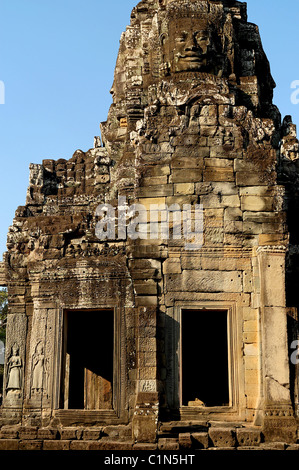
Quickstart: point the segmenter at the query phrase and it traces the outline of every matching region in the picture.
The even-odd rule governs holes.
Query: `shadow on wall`
[[[289,243],[286,258],[285,270],[286,274],[286,304],[288,313],[287,318],[288,343],[289,359],[294,352],[293,346],[293,341],[297,341],[299,336],[298,314],[299,310],[298,285],[299,283],[299,221],[297,216],[299,208],[299,191],[298,168],[298,160],[292,160],[289,158],[281,158],[278,164],[278,178],[279,182],[285,189],[283,206],[286,216],[286,224],[289,235]],[[289,360],[290,382],[291,398],[294,408],[298,407],[298,365]],[[283,135],[291,134],[288,129]],[[284,122],[288,122],[289,117],[286,117]]]

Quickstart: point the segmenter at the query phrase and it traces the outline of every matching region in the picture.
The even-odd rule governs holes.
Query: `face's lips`
[[[202,62],[203,60],[202,58],[195,56],[183,56],[179,59],[184,60],[186,60],[194,62]]]
[[[184,55],[178,54],[177,57],[180,60],[186,60],[194,62],[198,62],[200,63],[204,61],[205,57],[204,55],[199,55],[193,52],[194,53],[187,53]]]
[[[185,57],[199,57],[203,54],[200,54],[200,52],[194,51],[188,51],[185,53]]]

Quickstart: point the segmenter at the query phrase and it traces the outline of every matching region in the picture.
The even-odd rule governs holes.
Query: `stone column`
[[[137,443],[152,443],[156,442],[157,436],[158,414],[157,370],[157,349],[156,334],[157,312],[156,307],[140,307],[138,310],[138,346],[137,357],[138,365],[137,396],[133,420],[133,440]]]
[[[272,441],[277,439],[292,442],[296,440],[296,424],[291,402],[287,328],[287,317],[285,291],[285,247],[275,246],[265,246],[257,248],[257,254],[260,278],[260,295],[261,359],[261,394],[263,429],[266,440]]]

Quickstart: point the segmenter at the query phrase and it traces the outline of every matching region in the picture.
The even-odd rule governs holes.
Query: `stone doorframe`
[[[60,400],[59,407],[61,409],[72,409],[68,407],[69,393],[69,371],[67,367],[67,356],[66,347],[68,338],[67,333],[67,315],[68,313],[77,311],[82,312],[82,315],[88,315],[89,313],[96,312],[101,315],[100,311],[109,311],[113,312],[113,381],[112,379],[113,396],[112,400],[113,410],[119,410],[118,387],[119,382],[118,378],[120,375],[120,361],[118,360],[120,347],[119,346],[119,335],[117,334],[118,326],[119,310],[115,307],[104,307],[106,308],[89,309],[91,308],[81,309],[63,309],[62,314],[62,340],[61,363],[61,372],[60,389],[64,394],[64,402]]]
[[[30,271],[30,282],[33,307],[32,324],[28,336],[28,347],[33,351],[37,340],[42,336],[45,340],[48,336],[46,352],[50,358],[49,373],[49,390],[47,403],[31,403],[31,399],[27,400],[29,408],[39,409],[64,426],[71,426],[79,423],[83,425],[104,424],[127,424],[129,419],[127,386],[126,359],[126,308],[132,305],[130,285],[130,278],[126,268],[125,260],[114,257],[102,257],[81,259],[65,258],[41,272],[40,266],[32,267]],[[63,318],[65,310],[99,310],[109,308],[115,311],[115,359],[114,380],[116,391],[113,410],[68,410],[60,408],[60,400],[62,365],[63,339]],[[40,312],[44,312],[45,318],[49,318],[50,322],[42,319]]]
[[[241,346],[242,330],[242,324],[236,303],[222,302],[215,301],[201,302],[180,301],[176,303],[173,309],[173,319],[172,323],[173,327],[170,333],[172,344],[171,349],[176,356],[173,360],[174,368],[174,373],[172,377],[173,384],[168,384],[168,389],[172,389],[172,402],[175,408],[179,409],[180,418],[196,419],[206,413],[210,416],[220,416],[226,419],[235,419],[240,415],[241,411],[240,397],[244,396],[244,386],[241,377],[242,372],[241,368],[242,360]],[[227,329],[228,337],[228,357],[229,379],[229,406],[222,406],[201,408],[185,406],[182,406],[182,383],[181,379],[182,375],[181,371],[182,363],[181,333],[182,317],[182,310],[198,310],[204,312],[222,310],[228,313]]]
[[[70,424],[74,419],[77,423],[79,418],[84,424],[89,421],[93,422],[94,420],[102,422],[127,422],[127,413],[125,410],[125,402],[127,398],[123,395],[126,388],[124,383],[125,371],[125,355],[124,340],[125,336],[124,331],[124,319],[125,309],[113,302],[109,302],[109,304],[98,304],[88,308],[76,307],[69,305],[60,306],[57,310],[56,333],[56,355],[54,367],[53,407],[54,415],[60,419],[62,423]],[[70,310],[93,311],[108,310],[114,310],[114,349],[113,356],[114,360],[113,371],[113,410],[69,410],[62,407],[60,401],[60,395],[62,388],[64,344],[64,330],[63,326],[65,313]]]

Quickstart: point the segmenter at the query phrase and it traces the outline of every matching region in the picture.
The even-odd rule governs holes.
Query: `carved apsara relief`
[[[10,392],[20,392],[22,387],[22,360],[20,356],[19,347],[17,343],[14,343],[11,349],[11,353],[8,359],[7,364],[7,380],[6,389],[7,393]]]
[[[43,342],[39,341],[36,346],[35,351],[32,357],[32,365],[31,384],[30,388],[31,396],[35,396],[39,394],[45,394],[48,396],[49,369],[49,359],[45,355],[44,348],[42,343]]]

